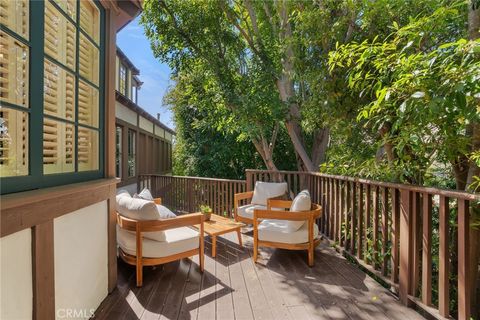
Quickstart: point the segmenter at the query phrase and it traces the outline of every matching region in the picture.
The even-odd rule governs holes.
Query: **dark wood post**
[[[403,304],[408,306],[411,304],[408,296],[412,293],[412,285],[411,277],[413,270],[412,256],[413,254],[413,229],[412,220],[413,216],[412,203],[412,192],[408,190],[401,190],[400,217],[400,250],[399,273],[399,292],[400,300]]]

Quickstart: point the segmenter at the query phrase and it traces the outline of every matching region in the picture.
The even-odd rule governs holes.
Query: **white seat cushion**
[[[182,227],[178,228],[162,231],[165,235],[165,241],[158,241],[146,238],[143,239],[142,256],[145,257],[154,258],[165,257],[199,248],[199,234],[197,231],[187,227]],[[123,229],[117,228],[117,243],[124,252],[131,255],[136,255],[136,236],[134,232],[129,232]]]
[[[258,236],[259,240],[275,242],[291,244],[295,244],[304,243],[308,242],[308,223],[304,223],[299,229],[293,232],[289,232],[288,228],[289,228],[288,221],[284,220],[280,220],[266,219],[261,222],[258,226]],[[316,238],[319,233],[318,226],[314,223],[314,238]]]
[[[290,212],[296,212],[309,211],[311,208],[311,198],[308,190],[303,190],[296,196],[292,202],[290,209]],[[298,229],[304,225],[306,221],[302,221],[288,221],[288,231],[291,232],[297,231]]]
[[[251,202],[253,204],[261,205],[266,206],[267,204],[267,199],[282,196],[287,193],[288,187],[286,182],[280,183],[271,183],[267,182],[257,181],[255,185],[253,196]]]
[[[249,204],[247,205],[241,206],[237,208],[237,214],[242,217],[244,218],[253,219],[254,208],[255,209],[261,209],[265,210],[266,208],[266,206],[261,205]]]
[[[254,211],[255,209],[266,210],[267,208],[266,206],[260,205],[248,204],[250,205],[245,205],[237,208],[237,214],[242,217],[250,219],[253,219]],[[280,208],[272,208],[272,210],[279,211],[284,211],[284,209]]]

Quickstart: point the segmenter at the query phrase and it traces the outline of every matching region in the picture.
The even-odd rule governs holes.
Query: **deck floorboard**
[[[144,268],[144,284],[142,288],[135,288],[135,267],[118,260],[118,287],[102,303],[95,313],[94,319],[181,319],[186,320],[273,319],[277,320],[332,319],[424,319],[420,314],[400,304],[397,298],[371,278],[338,254],[324,242],[316,250],[314,268],[309,268],[306,263],[306,253],[267,248],[260,248],[258,263],[254,264],[252,260],[252,243],[251,232],[243,232],[243,247],[239,246],[236,234],[227,234],[217,239],[217,258],[211,258],[211,247],[210,238],[206,238],[205,272],[201,275],[198,265],[198,257],[170,263],[162,266]]]

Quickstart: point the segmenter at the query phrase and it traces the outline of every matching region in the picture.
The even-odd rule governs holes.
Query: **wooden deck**
[[[95,313],[95,319],[276,319],[292,319],[297,320],[312,319],[424,319],[413,310],[401,305],[395,297],[371,278],[350,263],[325,244],[321,244],[316,250],[315,267],[309,268],[306,263],[306,252],[296,252],[278,249],[260,248],[259,264],[255,265],[251,259],[252,249],[252,239],[246,232],[243,236],[244,248],[239,247],[236,233],[231,233],[218,238],[217,258],[211,259],[211,243],[206,244],[205,273],[201,274],[198,267],[198,258],[182,260],[154,268],[144,267],[144,287],[135,288],[135,268],[119,261],[118,268],[118,288],[104,300]],[[210,242],[208,236],[205,241]]]

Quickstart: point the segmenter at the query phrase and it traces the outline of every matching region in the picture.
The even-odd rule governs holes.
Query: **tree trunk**
[[[326,162],[326,153],[330,140],[330,128],[326,127],[318,130],[315,132],[314,137],[312,149],[312,160],[315,170],[318,170],[320,164]]]
[[[469,267],[471,289],[470,293],[471,301],[471,310],[473,319],[480,319],[480,230],[477,228],[470,228],[470,269]],[[469,39],[474,40],[480,38],[480,1],[476,0],[470,0],[468,18],[468,25]],[[480,125],[478,122],[474,122],[471,127],[472,145],[472,151],[476,151],[480,150]],[[467,178],[467,188],[472,182],[474,177],[480,176],[480,169],[474,161],[470,161]],[[471,216],[475,214],[472,209]],[[480,104],[480,98],[476,101]]]
[[[262,158],[267,169],[267,170],[278,171],[278,170],[273,160],[273,150],[264,146],[268,146],[268,143],[263,139],[258,140],[256,139],[252,139],[252,141],[257,151],[260,155]]]

